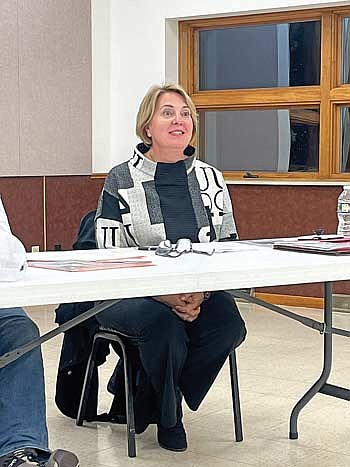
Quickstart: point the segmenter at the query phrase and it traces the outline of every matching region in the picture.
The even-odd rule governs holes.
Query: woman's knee
[[[236,347],[240,345],[245,339],[247,332],[244,320],[242,318],[236,303],[232,296],[228,292],[220,291],[213,294],[211,298],[212,302],[210,307],[212,310],[213,315],[215,315],[215,321],[222,330],[222,338],[226,340],[229,346]]]
[[[186,335],[184,321],[179,318],[169,307],[161,303],[154,301],[150,315],[150,320],[144,328],[144,333],[152,334],[156,334],[160,338],[168,340],[180,338],[184,338]]]
[[[242,344],[246,337],[247,333],[247,331],[246,326],[244,321],[239,314],[236,318],[235,316],[235,321],[233,329],[234,329],[233,334],[234,338],[233,347],[235,348]]]
[[[233,302],[235,304],[231,310],[231,318],[228,318],[228,322],[230,323],[230,329],[232,337],[233,344],[232,344],[234,348],[238,347],[246,338],[247,332],[246,326],[244,321],[234,300]]]

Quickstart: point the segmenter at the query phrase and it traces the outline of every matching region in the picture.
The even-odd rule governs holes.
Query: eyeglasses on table
[[[166,257],[175,258],[185,253],[192,253],[203,254],[208,256],[212,256],[216,250],[214,249],[206,251],[193,248],[191,240],[186,238],[180,238],[175,245],[171,243],[171,241],[167,239],[160,242],[158,246],[155,251],[155,255]]]

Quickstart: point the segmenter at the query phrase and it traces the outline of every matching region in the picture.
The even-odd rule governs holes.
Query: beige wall
[[[0,174],[16,175],[19,174],[20,161],[19,160],[19,113],[18,90],[18,51],[16,3],[12,0],[2,0],[0,11],[0,129]]]
[[[1,127],[0,148],[0,176],[27,175],[84,174],[91,173],[91,21],[90,0],[1,0],[0,19],[0,93],[0,123]]]

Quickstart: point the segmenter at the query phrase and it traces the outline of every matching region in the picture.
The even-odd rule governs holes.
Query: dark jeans
[[[46,424],[46,416],[43,366],[40,348],[36,348],[0,370],[0,456],[21,448],[30,447],[41,450],[48,451],[48,436]],[[18,308],[0,309],[0,356],[39,337],[38,327],[28,318],[23,310]]]
[[[102,327],[117,330],[131,336],[139,351],[140,360],[147,377],[151,383],[156,395],[159,414],[159,422],[166,427],[174,426],[177,421],[177,408],[180,389],[188,406],[193,410],[197,410],[232,349],[242,343],[246,335],[246,329],[235,302],[231,295],[225,292],[213,292],[210,298],[201,305],[201,311],[197,319],[191,323],[183,321],[167,306],[148,297],[122,300],[112,307],[96,316]]]

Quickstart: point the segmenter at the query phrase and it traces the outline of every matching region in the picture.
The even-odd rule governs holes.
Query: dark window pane
[[[342,84],[350,84],[350,18],[343,18],[342,37]]]
[[[349,173],[350,171],[350,107],[342,107],[341,112],[341,122],[340,129],[341,127],[340,152],[340,172],[344,172]]]
[[[320,21],[307,21],[306,22],[273,24],[255,26],[233,27],[221,29],[199,31],[199,90],[282,87],[295,86],[318,85],[320,81]]]
[[[207,162],[225,171],[245,171],[254,172],[258,171],[279,172],[317,172],[319,165],[319,109],[301,109],[248,110],[200,112],[199,154]]]

